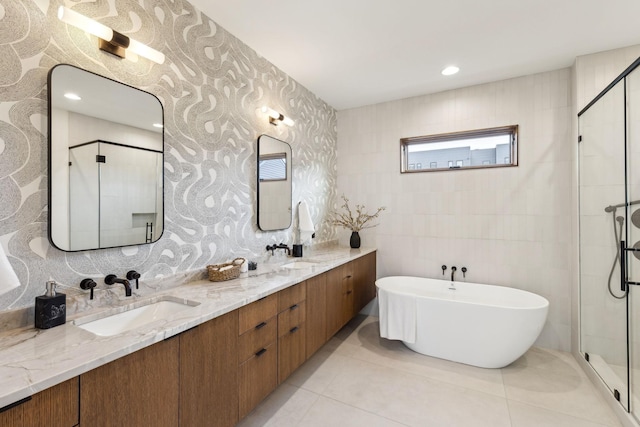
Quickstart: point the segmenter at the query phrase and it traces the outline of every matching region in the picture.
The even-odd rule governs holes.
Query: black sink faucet
[[[451,282],[454,282],[455,280],[455,273],[457,269],[454,265],[452,268],[451,266]]]
[[[128,297],[132,295],[132,292],[130,284],[128,280],[118,278],[115,274],[111,274],[106,276],[104,280],[107,285],[112,285],[116,283],[120,283],[124,285],[125,289],[125,295]]]
[[[266,248],[267,251],[271,251],[273,256],[276,249],[284,249],[287,253],[289,256],[291,253],[291,251],[287,244],[281,243],[278,245],[267,245]]]

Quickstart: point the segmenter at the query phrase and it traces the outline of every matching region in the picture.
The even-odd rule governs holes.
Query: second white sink
[[[303,261],[295,261],[282,265],[283,268],[292,269],[300,269],[309,268],[315,266],[316,264],[315,262]]]
[[[76,326],[100,336],[111,336],[128,331],[158,320],[164,320],[175,314],[192,308],[200,304],[198,302],[168,297],[136,308],[133,307],[125,311],[105,316],[95,320],[90,320],[80,319],[73,321]]]

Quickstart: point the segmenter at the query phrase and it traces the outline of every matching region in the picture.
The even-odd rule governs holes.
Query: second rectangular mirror
[[[258,139],[257,145],[258,161],[257,173],[258,181],[257,185],[258,215],[258,227],[264,231],[278,230],[290,228],[292,220],[292,193],[291,162],[292,156],[290,144],[262,134]]]

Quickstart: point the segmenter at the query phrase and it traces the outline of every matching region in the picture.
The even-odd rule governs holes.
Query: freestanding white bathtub
[[[405,331],[415,317],[415,329],[410,335],[416,340],[400,338],[407,347],[418,353],[485,368],[500,368],[508,365],[525,353],[536,340],[545,324],[549,303],[544,297],[525,291],[506,287],[463,282],[404,276],[393,276],[379,279],[376,283],[380,305],[380,331],[388,331],[384,322],[405,321]],[[386,311],[400,308],[402,313]]]

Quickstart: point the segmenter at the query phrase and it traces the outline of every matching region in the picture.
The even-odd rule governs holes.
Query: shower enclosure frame
[[[632,297],[634,292],[640,292],[640,289],[633,290],[633,285],[640,285],[640,282],[629,281],[630,270],[628,256],[640,250],[628,245],[630,232],[629,225],[631,206],[640,204],[637,193],[632,199],[630,195],[630,158],[629,154],[630,142],[630,120],[627,79],[640,65],[639,57],[578,113],[579,144],[578,157],[579,254],[580,318],[580,353],[590,365],[626,411],[638,419],[638,414],[633,414],[639,405],[634,404],[634,394],[632,386],[634,382],[632,371],[633,366],[632,329]],[[582,317],[589,310],[595,310],[591,307],[587,307],[586,286],[593,278],[586,272],[584,253],[586,244],[583,240],[593,239],[593,235],[586,238],[583,234],[583,222],[593,221],[587,214],[583,215],[583,140],[583,131],[582,120],[585,113],[602,101],[606,107],[608,100],[602,100],[609,94],[615,95],[614,90],[623,92],[621,100],[614,97],[613,101],[621,101],[622,111],[622,119],[620,123],[611,123],[605,122],[603,127],[612,126],[615,135],[615,124],[621,125],[622,140],[607,141],[608,144],[622,144],[623,159],[618,159],[624,161],[623,176],[624,202],[602,206],[605,213],[612,215],[614,232],[616,234],[616,222],[623,221],[624,231],[620,225],[621,233],[615,247],[616,253],[609,277],[609,282],[599,286],[609,286],[609,292],[613,295],[611,288],[624,295],[619,301],[624,300],[624,313],[626,338],[624,344],[623,355],[625,362],[625,371],[616,376],[627,390],[618,390],[614,384],[621,385],[617,380],[612,382],[608,371],[614,372],[614,370],[597,363],[589,352],[586,328],[595,321]],[[624,217],[616,217],[617,208],[622,208]],[[616,266],[619,270],[619,276],[613,275]],[[586,212],[594,207],[585,207]],[[610,341],[615,343],[615,338]]]

